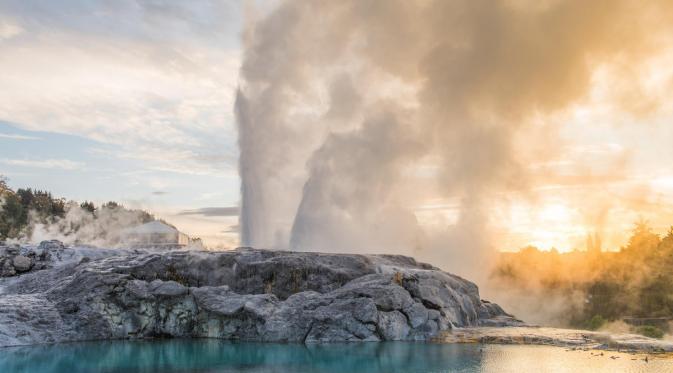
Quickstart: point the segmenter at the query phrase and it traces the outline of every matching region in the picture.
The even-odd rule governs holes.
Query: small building
[[[122,243],[131,246],[152,246],[181,247],[189,245],[190,240],[189,236],[181,232],[173,226],[161,221],[153,221],[138,226],[126,229],[122,232],[121,239]]]

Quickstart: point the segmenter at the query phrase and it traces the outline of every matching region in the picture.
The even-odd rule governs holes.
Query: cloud
[[[4,20],[0,19],[0,41],[7,40],[11,39],[21,34],[24,30],[20,27],[15,24],[8,22]]]
[[[233,224],[235,225],[231,225],[226,229],[221,231],[221,233],[239,233],[240,226],[237,224]]]
[[[234,206],[229,207],[209,207],[197,209],[189,210],[184,210],[178,213],[178,215],[198,215],[214,217],[215,216],[227,217],[234,216],[238,216],[239,212],[239,208]]]
[[[71,134],[118,146],[114,156],[142,161],[146,167],[201,175],[231,173],[236,165],[236,138],[231,109],[239,65],[238,33],[240,5],[234,2],[209,1],[179,2],[153,2],[122,0],[112,6],[104,1],[79,2],[75,1],[29,3],[18,0],[11,0],[0,3],[1,25],[11,24],[25,31],[20,36],[3,43],[0,51],[0,120],[11,122],[24,129]]]
[[[65,159],[51,159],[39,160],[17,159],[0,159],[0,163],[13,166],[24,167],[40,168],[51,169],[59,169],[72,171],[73,170],[80,170],[84,168],[85,164],[81,162],[74,161]]]
[[[29,136],[17,134],[12,134],[0,133],[0,139],[5,139],[18,140],[40,140],[40,138],[32,136]]]

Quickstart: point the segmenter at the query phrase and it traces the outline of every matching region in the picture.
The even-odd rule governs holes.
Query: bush
[[[641,326],[637,328],[636,329],[636,333],[647,337],[659,339],[663,338],[664,334],[664,332],[660,329],[654,326],[648,325],[644,325],[646,326]]]
[[[585,325],[586,329],[591,330],[596,330],[602,327],[607,321],[607,320],[600,315],[594,315],[592,318],[585,322]]]

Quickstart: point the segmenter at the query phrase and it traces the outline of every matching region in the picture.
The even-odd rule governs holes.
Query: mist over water
[[[284,1],[263,17],[251,11],[244,37],[244,58],[236,104],[240,151],[241,201],[241,244],[248,246],[320,251],[398,253],[412,255],[463,275],[481,278],[494,250],[499,248],[493,237],[502,224],[492,218],[492,204],[507,203],[512,193],[529,194],[541,175],[533,173],[528,165],[553,157],[559,150],[558,130],[548,119],[585,100],[595,87],[595,72],[600,71],[621,90],[605,100],[617,102],[624,90],[644,93],[619,109],[640,116],[645,106],[656,109],[658,97],[648,95],[629,71],[654,54],[671,29],[671,2],[605,1],[395,1]],[[439,227],[429,227],[418,221],[418,208],[434,201],[452,204],[456,212],[453,220]]]

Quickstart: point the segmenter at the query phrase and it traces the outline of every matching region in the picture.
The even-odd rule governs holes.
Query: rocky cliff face
[[[242,340],[309,343],[343,341],[426,340],[449,328],[484,325],[499,326],[522,324],[496,305],[480,299],[475,284],[408,257],[380,255],[352,255],[258,250],[245,248],[224,252],[177,251],[161,253],[140,251],[67,248],[57,242],[49,241],[35,248],[0,247],[0,263],[11,261],[15,271],[2,272],[6,278],[0,280],[0,346],[98,339],[164,337],[207,337]],[[14,263],[17,256],[27,258],[29,268],[21,272]]]

